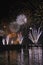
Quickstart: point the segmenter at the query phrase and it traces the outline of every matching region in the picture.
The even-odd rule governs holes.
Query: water
[[[20,51],[16,50],[10,51],[12,50],[8,51],[0,51],[0,65],[43,65],[42,61],[43,63],[43,49],[40,47],[33,47],[31,48],[27,49],[29,50],[23,49],[25,50],[21,49]]]

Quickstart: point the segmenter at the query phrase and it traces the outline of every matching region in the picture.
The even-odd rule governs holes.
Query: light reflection
[[[3,64],[6,65],[7,62],[7,65],[43,65],[42,63],[43,63],[42,61],[43,61],[43,58],[42,57],[43,57],[42,50],[43,50],[41,47],[30,47],[28,50],[28,51],[26,51],[27,50],[22,48],[18,53],[18,50],[10,50],[10,51],[4,51],[4,52],[0,52],[0,63],[1,63],[0,65],[3,65]],[[25,51],[24,50],[25,50]],[[29,60],[28,60],[29,59]]]
[[[24,53],[22,48],[21,50],[21,62],[20,60],[21,64],[22,65],[24,65]]]
[[[31,49],[30,47],[29,52],[29,65],[42,65],[42,51],[41,47],[34,47]]]

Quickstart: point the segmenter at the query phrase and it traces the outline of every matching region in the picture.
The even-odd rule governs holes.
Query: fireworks
[[[13,23],[10,23],[9,27],[11,32],[15,32],[19,31],[20,27],[16,22],[11,22]]]
[[[26,23],[27,23],[27,19],[25,15],[24,14],[20,14],[22,15],[17,16],[16,22],[20,25],[22,25]]]
[[[5,33],[5,31],[1,30],[0,31],[0,36],[3,36]]]
[[[33,43],[37,43],[42,33],[42,31],[40,31],[40,26],[37,31],[36,27],[34,30],[34,28],[30,28],[31,31],[29,33],[29,38]]]

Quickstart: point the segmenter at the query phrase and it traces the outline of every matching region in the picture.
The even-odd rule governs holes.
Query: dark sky
[[[10,16],[16,16],[21,10],[26,8],[32,10],[33,11],[37,8],[39,3],[40,3],[41,0],[23,0],[25,1],[21,0],[12,0],[4,1],[4,0],[0,2],[0,19],[12,17]]]

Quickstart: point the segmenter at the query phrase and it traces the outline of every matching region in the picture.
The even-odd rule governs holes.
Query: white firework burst
[[[42,31],[40,31],[40,26],[37,31],[36,27],[34,30],[34,28],[30,28],[31,31],[29,31],[29,38],[33,43],[37,43],[42,33]]]
[[[16,22],[20,25],[22,25],[26,23],[27,23],[27,19],[25,15],[24,14],[20,14],[22,15],[17,16]]]

